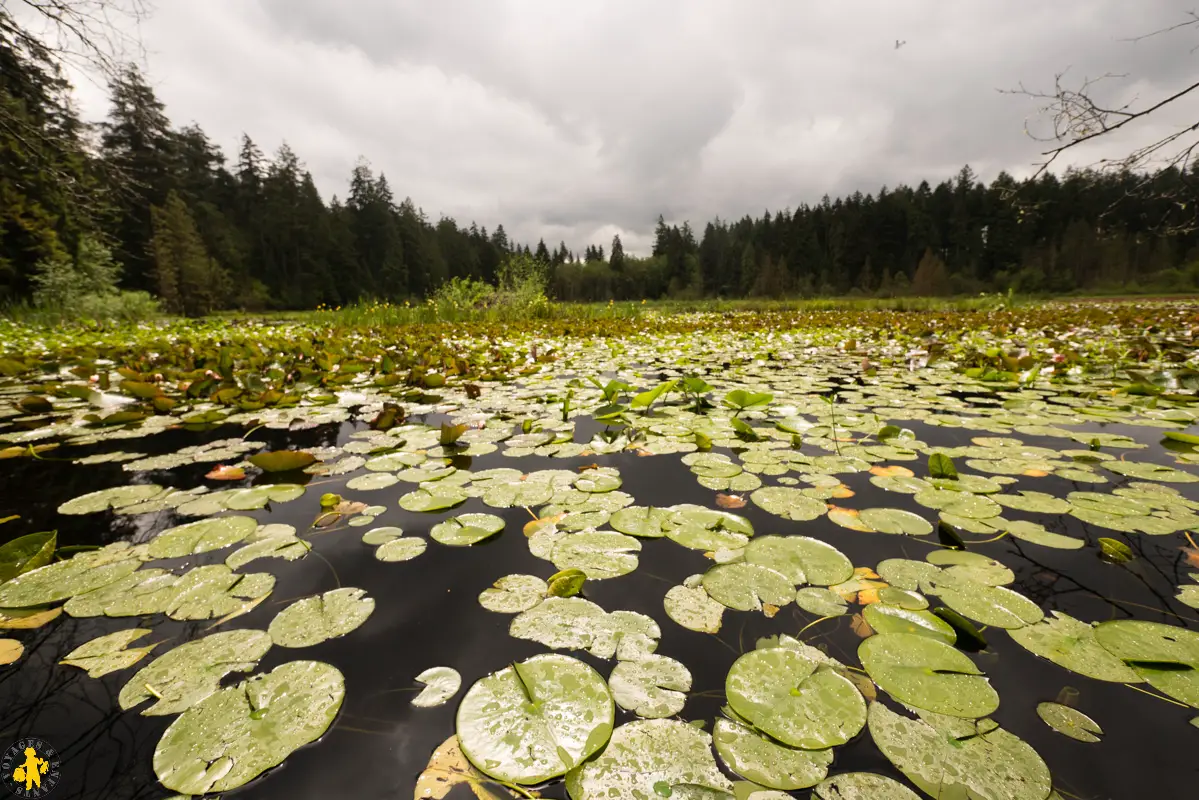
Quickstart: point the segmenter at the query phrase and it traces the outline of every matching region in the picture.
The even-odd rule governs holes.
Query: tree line
[[[195,125],[175,127],[139,68],[130,64],[112,76],[108,117],[95,125],[80,120],[54,53],[26,35],[0,10],[0,303],[11,303],[110,280],[128,292],[145,292],[171,312],[196,315],[223,308],[298,309],[376,298],[395,301],[428,297],[453,277],[495,283],[506,260],[521,253],[541,264],[550,296],[569,301],[671,297],[944,294],[1013,289],[1031,292],[1145,288],[1179,291],[1199,286],[1199,235],[1187,221],[1199,206],[1196,165],[1162,169],[1149,184],[1133,173],[1075,171],[1018,182],[1005,172],[986,185],[968,167],[936,185],[898,186],[730,221],[714,219],[697,232],[688,222],[657,221],[651,254],[627,255],[618,235],[611,243],[589,244],[578,255],[562,241],[555,247],[510,242],[503,226],[464,225],[444,215],[434,222],[410,198],[399,200],[387,178],[363,159],[353,168],[346,195],[325,201],[297,154],[284,143],[269,156],[246,134],[231,160]]]

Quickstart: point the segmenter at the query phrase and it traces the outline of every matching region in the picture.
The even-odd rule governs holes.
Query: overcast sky
[[[1002,169],[1027,175],[1039,149],[1023,132],[1035,102],[997,92],[1020,84],[1046,89],[1063,68],[1076,77],[1128,73],[1113,89],[1152,102],[1192,81],[1199,61],[1195,30],[1135,43],[1120,41],[1184,20],[1187,0],[845,0],[824,3],[778,0],[157,0],[152,15],[140,28],[150,80],[176,126],[195,121],[232,157],[244,130],[268,153],[286,139],[313,174],[323,194],[344,196],[352,166],[361,154],[387,176],[398,199],[408,195],[435,220],[443,213],[492,228],[501,221],[516,240],[607,244],[618,231],[628,251],[645,253],[657,214],[701,228],[713,216],[732,218],[818,201],[822,196],[950,177],[967,161],[987,181]],[[78,101],[85,118],[100,119],[107,109],[103,90],[81,81]],[[1194,120],[1195,103],[1151,123],[1159,130]],[[1106,153],[1093,150],[1077,155],[1085,162]]]

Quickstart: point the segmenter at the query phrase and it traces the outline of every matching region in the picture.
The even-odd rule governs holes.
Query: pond
[[[861,798],[1117,798],[1184,795],[1197,782],[1199,767],[1179,754],[1199,738],[1199,500],[1190,332],[1166,306],[1153,330],[1131,311],[1107,326],[1083,319],[979,337],[964,324],[930,338],[928,317],[881,331],[741,326],[715,316],[684,331],[481,335],[463,353],[503,351],[504,376],[427,362],[418,369],[347,369],[339,381],[296,381],[297,369],[256,364],[267,385],[235,375],[254,358],[225,336],[184,363],[145,345],[135,354],[81,344],[17,363],[0,389],[0,510],[0,589],[0,686],[0,747],[33,736],[58,751],[57,797],[164,798],[183,793],[244,797]],[[370,336],[346,336],[340,364],[370,363]],[[297,386],[293,402],[262,402],[276,380]]]

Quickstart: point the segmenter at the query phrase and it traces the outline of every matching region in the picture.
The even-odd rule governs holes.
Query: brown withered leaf
[[[746,498],[742,495],[716,494],[716,504],[720,507],[726,509],[736,509],[743,508],[747,503]]]
[[[212,480],[227,480],[232,481],[245,479],[246,475],[243,468],[230,465],[218,465],[205,475],[205,478]]]

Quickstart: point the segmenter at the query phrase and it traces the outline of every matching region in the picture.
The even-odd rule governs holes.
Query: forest
[[[1006,290],[1030,294],[1176,292],[1199,288],[1199,234],[1192,223],[1199,196],[1194,167],[1163,169],[1150,175],[1074,169],[1019,181],[1003,171],[987,184],[968,166],[949,176],[813,202],[701,224],[657,218],[652,253],[626,253],[619,237],[576,250],[565,243],[515,242],[504,229],[430,216],[363,157],[352,170],[345,193],[325,200],[300,157],[284,141],[270,155],[246,133],[236,154],[227,157],[198,125],[175,126],[140,68],[129,64],[111,82],[109,116],[96,124],[82,119],[72,105],[72,89],[52,53],[0,14],[0,305],[12,309],[24,305],[147,308],[194,316],[222,309],[266,310],[332,307],[367,300],[420,301],[454,278],[495,284],[503,264],[515,254],[536,265],[547,296],[564,302],[663,298],[954,295]]]

